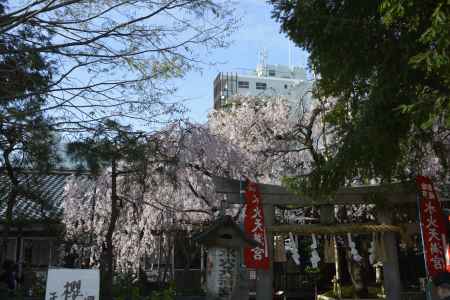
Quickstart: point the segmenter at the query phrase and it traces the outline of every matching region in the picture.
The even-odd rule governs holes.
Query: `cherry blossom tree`
[[[114,257],[118,251],[129,248],[133,250],[135,245],[124,244],[122,248],[117,248],[117,245],[121,245],[117,240],[116,230],[123,231],[128,237],[133,234],[128,227],[119,227],[127,222],[127,218],[133,218],[135,213],[131,216],[122,212],[129,213],[132,208],[138,207],[141,200],[139,196],[140,185],[132,184],[135,182],[139,183],[145,175],[148,166],[162,161],[170,161],[171,157],[165,155],[157,141],[141,132],[133,131],[130,126],[124,126],[114,121],[110,120],[99,126],[92,136],[87,136],[83,140],[69,144],[67,149],[70,156],[86,165],[93,175],[100,174],[99,181],[94,184],[94,193],[91,197],[93,203],[88,203],[89,207],[93,207],[92,211],[98,210],[98,214],[92,213],[88,215],[89,223],[96,228],[90,228],[91,234],[97,239],[89,238],[90,243],[97,244],[98,248],[93,253],[98,254],[103,280],[103,292],[106,299],[111,299],[112,293],[115,261]],[[81,220],[75,220],[75,226],[84,226],[86,222],[81,215]],[[94,230],[101,230],[104,234],[100,235]],[[97,196],[97,189],[102,193]]]
[[[74,177],[66,186],[66,196],[64,222],[66,226],[66,240],[71,243],[72,248],[83,261],[88,259],[91,265],[102,266],[100,254],[104,252],[111,229],[111,221],[116,223],[112,230],[113,257],[116,272],[137,274],[146,257],[156,257],[159,262],[165,260],[167,265],[176,232],[191,230],[194,225],[212,218],[222,199],[215,194],[210,179],[212,175],[228,175],[237,176],[243,166],[243,160],[237,148],[225,143],[203,126],[188,125],[184,126],[175,125],[149,137],[153,142],[157,141],[159,152],[163,154],[164,159],[156,159],[139,172],[132,172],[125,159],[117,163],[115,172],[111,167],[103,169],[100,175],[90,180],[88,185],[83,177]],[[112,206],[114,185],[117,203]],[[121,176],[112,176],[113,171]]]
[[[271,182],[280,183],[282,176],[306,174],[312,161],[323,149],[319,148],[324,145],[322,133],[320,129],[320,114],[323,110],[314,103],[313,109],[309,109],[312,103],[304,103],[300,98],[299,107],[293,107],[285,98],[269,97],[246,97],[238,96],[233,100],[234,105],[228,108],[214,111],[209,115],[209,125],[212,131],[221,136],[229,142],[238,146],[240,150],[245,154],[253,172],[247,175],[262,182]]]
[[[295,115],[285,100],[269,98],[240,98],[241,105],[237,105],[226,111],[216,111],[210,114],[208,125],[182,124],[176,123],[159,132],[147,135],[146,140],[158,145],[158,152],[163,159],[154,159],[138,172],[133,172],[125,158],[117,162],[116,192],[118,201],[116,213],[112,214],[111,196],[113,191],[112,168],[104,166],[100,174],[86,184],[86,180],[80,177],[72,179],[66,187],[66,201],[64,221],[66,225],[66,239],[71,242],[72,248],[82,260],[89,259],[90,265],[101,265],[102,261],[100,257],[104,247],[112,215],[116,215],[115,226],[112,232],[113,255],[116,272],[137,274],[146,257],[151,257],[161,265],[168,265],[170,251],[177,233],[187,234],[201,224],[214,218],[218,209],[236,217],[239,213],[239,207],[225,207],[223,197],[214,192],[211,176],[223,176],[237,178],[244,176],[263,182],[280,182],[282,176],[291,174],[302,168],[305,172],[312,158],[322,144],[315,134],[322,134],[317,130],[318,112],[304,109],[301,114]],[[151,158],[155,153],[145,153]],[[162,278],[166,270],[161,270]],[[299,136],[304,138],[299,143]]]

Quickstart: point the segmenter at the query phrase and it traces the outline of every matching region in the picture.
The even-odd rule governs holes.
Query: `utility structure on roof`
[[[262,52],[260,61],[255,70],[247,74],[242,74],[234,72],[220,72],[216,77],[214,81],[214,109],[221,109],[233,103],[233,96],[267,96],[276,97],[274,96],[284,97],[293,105],[298,105],[301,99],[304,104],[310,104],[312,81],[307,79],[306,71],[302,68],[298,66],[294,67],[283,65],[271,65],[266,63],[267,59],[267,54]]]

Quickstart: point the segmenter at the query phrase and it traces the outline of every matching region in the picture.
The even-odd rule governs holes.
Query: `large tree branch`
[[[121,29],[134,24],[144,21],[153,17],[159,14],[165,10],[169,10],[185,6],[185,5],[190,3],[191,1],[182,2],[178,4],[172,5],[172,4],[177,2],[177,0],[172,0],[163,5],[154,11],[141,17],[132,19],[126,22],[121,23],[107,30],[103,33],[90,38],[74,42],[69,42],[39,47],[32,48],[33,52],[54,52],[59,49],[64,48],[68,48],[85,45],[88,45],[105,38],[110,36],[115,32]],[[26,52],[32,49],[15,49],[6,51],[4,50],[0,50],[0,54],[6,54]],[[73,0],[68,3],[71,4],[80,0]],[[65,6],[60,4],[59,6]]]

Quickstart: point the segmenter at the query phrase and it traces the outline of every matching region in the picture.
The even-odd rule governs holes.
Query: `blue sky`
[[[235,72],[242,73],[255,68],[256,65],[259,61],[259,54],[262,49],[266,49],[268,55],[267,64],[283,64],[288,65],[289,61],[289,42],[284,33],[279,32],[280,25],[271,18],[271,6],[263,0],[242,0],[237,4],[236,12],[241,18],[239,29],[231,36],[232,44],[227,49],[215,49],[207,61],[217,62],[217,65],[210,67],[205,67],[201,73],[197,72],[192,72],[188,74],[180,81],[177,84],[178,89],[177,96],[183,99],[187,99],[185,104],[190,111],[188,115],[193,121],[200,122],[205,122],[207,117],[208,112],[212,109],[213,99],[213,81],[218,72]],[[306,67],[307,59],[307,53],[291,45],[292,57],[292,64],[299,66]]]

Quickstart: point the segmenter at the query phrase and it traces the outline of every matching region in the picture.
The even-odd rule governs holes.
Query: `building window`
[[[16,244],[17,240],[14,238],[8,238],[8,241],[6,247],[6,256],[5,258],[5,253],[3,253],[3,247],[0,248],[2,248],[0,251],[0,259],[2,263],[3,261],[4,263],[5,259],[11,260],[15,262],[16,260]]]
[[[24,263],[29,265],[33,267],[39,267],[48,266],[50,263],[52,248],[52,241],[45,239],[23,239],[23,259]]]
[[[238,81],[238,87],[241,88],[249,88],[249,82],[247,81]]]
[[[275,76],[276,74],[275,70],[269,70],[268,74],[269,72],[269,76]]]
[[[265,83],[260,82],[256,82],[256,89],[261,90],[265,90],[267,88],[267,84]]]
[[[288,87],[287,83],[286,85],[285,83],[284,88],[287,89]]]

